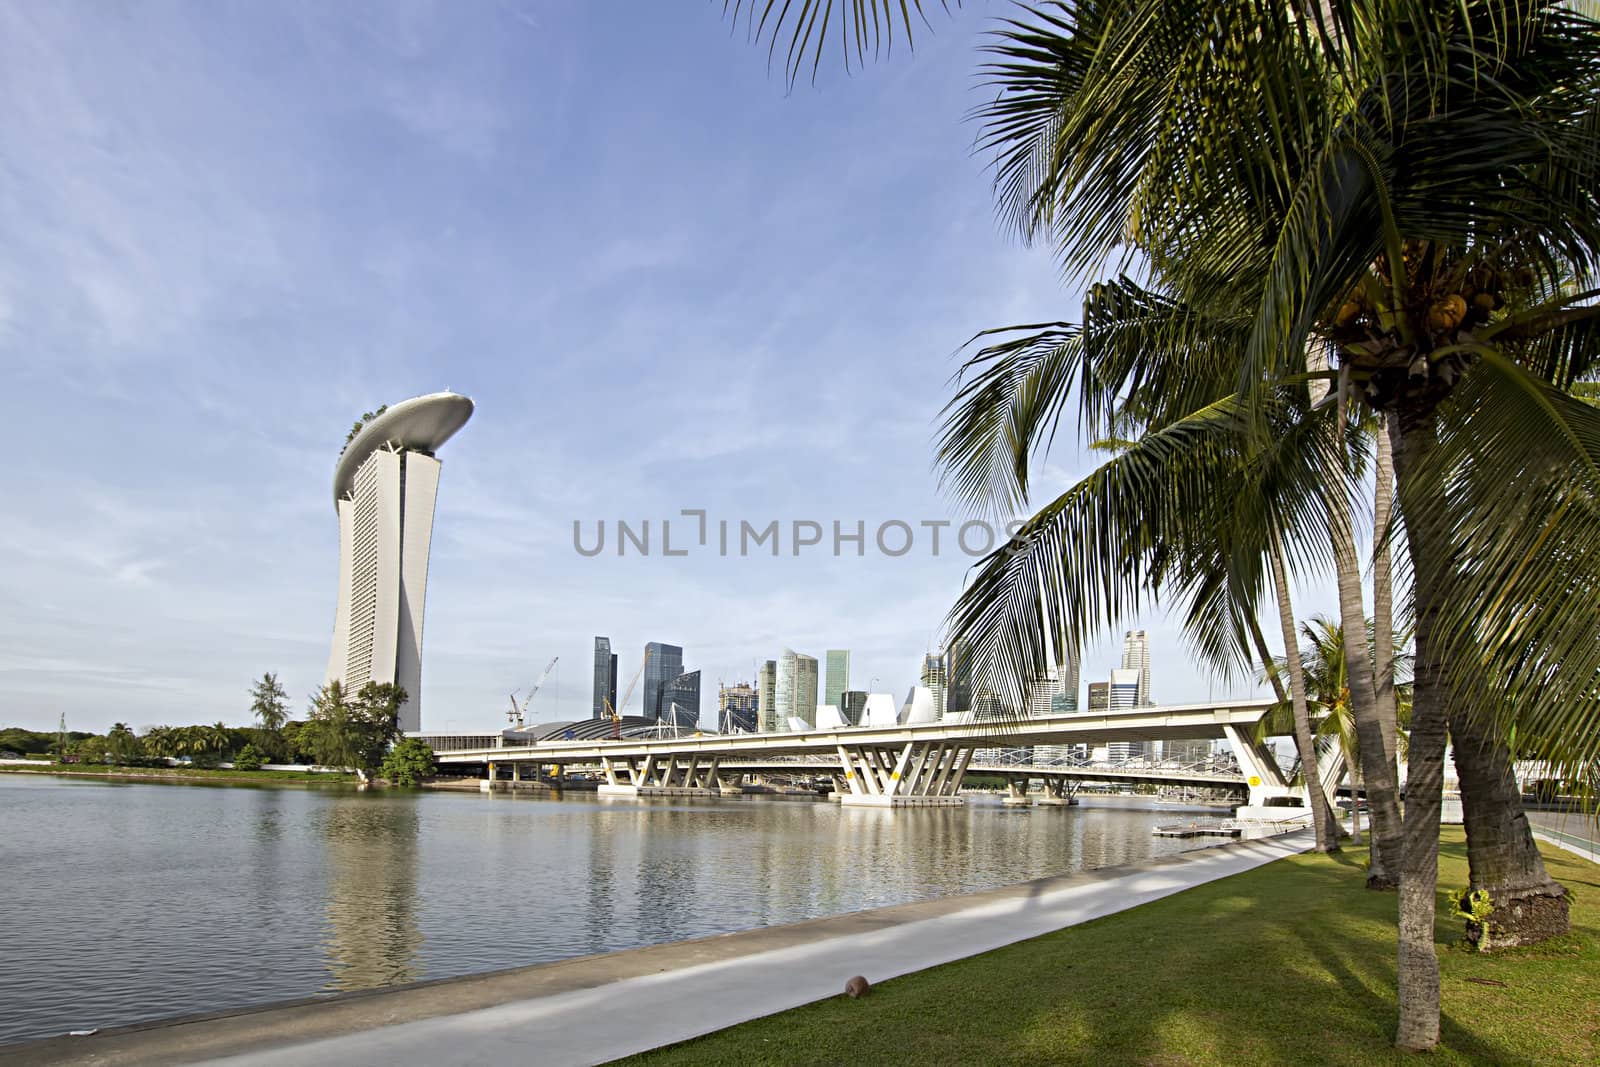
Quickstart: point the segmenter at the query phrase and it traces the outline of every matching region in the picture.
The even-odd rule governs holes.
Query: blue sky
[[[681,644],[704,680],[704,721],[714,719],[716,682],[746,679],[780,649],[852,648],[854,683],[904,694],[971,562],[959,553],[849,556],[582,558],[572,548],[572,521],[656,520],[701,507],[715,519],[913,522],[953,517],[930,469],[931,437],[959,345],[981,327],[1070,316],[1078,304],[1045,253],[1021,248],[996,222],[983,160],[973,154],[976,46],[993,11],[980,4],[942,20],[914,53],[788,92],[764,56],[721,21],[718,3],[430,2],[367,4],[11,4],[0,9],[0,369],[9,458],[0,475],[0,723],[81,728],[248,719],[248,683],[274,669],[301,708],[326,667],[338,563],[331,469],[351,419],[377,404],[450,387],[475,399],[476,416],[445,448],[427,601],[424,709],[428,729],[488,728],[553,655],[562,665],[536,705],[540,720],[587,715],[592,636],[610,635],[628,677],[649,639]],[[1166,619],[1151,615],[1155,696],[1166,704],[1255,690],[1201,672]],[[1042,484],[1060,489],[1088,467],[1070,443],[1047,461]],[[1121,634],[1085,651],[1085,682],[1113,667]],[[1300,615],[1331,606],[1322,590],[1301,593]]]

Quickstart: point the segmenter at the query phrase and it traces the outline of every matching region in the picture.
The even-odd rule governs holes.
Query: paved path
[[[1167,896],[1311,848],[1309,830],[1274,838],[1236,843],[1127,866],[1029,882],[997,890],[478,976],[107,1032],[89,1037],[52,1039],[0,1052],[0,1062],[116,1065],[214,1062],[246,1067],[323,1063],[384,1065],[517,1062],[563,1065],[597,1064],[839,994],[847,978],[858,973],[875,982],[974,955]]]
[[[1593,862],[1600,863],[1600,827],[1597,823],[1594,815],[1580,812],[1528,811],[1528,816],[1536,837],[1563,848]]]

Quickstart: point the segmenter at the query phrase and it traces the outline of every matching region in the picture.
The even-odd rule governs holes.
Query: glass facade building
[[[592,718],[597,719],[609,718],[607,708],[615,709],[617,695],[617,656],[612,653],[609,638],[596,636],[594,641]]]
[[[823,703],[837,707],[843,712],[842,695],[849,687],[850,652],[846,650],[827,650],[825,654],[826,674]]]
[[[646,644],[647,659],[644,667],[643,680],[643,705],[641,714],[647,719],[662,721],[666,706],[663,702],[663,692],[667,684],[683,674],[683,651],[682,647],[656,642]]]
[[[687,729],[697,729],[699,724],[701,691],[701,673],[697,670],[680,674],[664,683],[661,689],[659,723]]]
[[[818,660],[786,648],[778,659],[775,688],[775,728],[781,731],[791,729],[790,719],[797,719],[808,725],[814,725],[818,700]]]

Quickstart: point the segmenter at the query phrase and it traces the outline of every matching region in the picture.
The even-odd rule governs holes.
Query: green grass
[[[1366,891],[1360,849],[1337,855],[1293,857],[1124,912],[986,954],[885,982],[859,1002],[837,997],[624,1061],[658,1065],[881,1063],[980,1064],[1331,1064],[1418,1063],[1390,1047],[1396,1018],[1395,895]],[[1429,1064],[1600,1064],[1600,868],[1552,847],[1544,848],[1550,873],[1573,891],[1573,933],[1557,942],[1485,956],[1470,951],[1443,895],[1466,884],[1465,845],[1459,827],[1444,832],[1438,925],[1443,995],[1442,1042]],[[871,979],[871,960],[864,959],[859,969]]]
[[[356,774],[344,772],[325,772],[261,770],[254,771],[184,767],[139,767],[77,764],[57,764],[50,766],[10,766],[0,767],[3,772],[81,776],[87,775],[163,779],[175,781],[256,782],[336,784],[349,784],[358,781]]]

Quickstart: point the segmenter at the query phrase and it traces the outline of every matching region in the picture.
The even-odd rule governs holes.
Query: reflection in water
[[[1089,798],[1081,808],[1007,809],[992,801],[957,807],[892,811],[766,798],[609,800],[591,795],[358,793],[347,789],[250,789],[107,783],[0,775],[0,894],[10,918],[0,962],[0,1044],[77,1029],[116,1026],[174,1014],[216,1011],[315,993],[482,972],[962,893],[1194,847],[1194,842],[1152,838],[1151,827],[1180,817],[1176,809],[1139,809],[1141,801]]]
[[[416,919],[418,810],[406,798],[360,797],[354,802],[322,809],[318,822],[327,860],[326,939],[327,990],[365,989],[415,980],[423,974],[418,960],[423,938]]]

